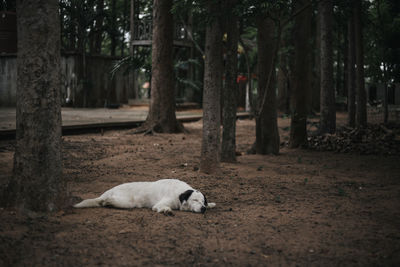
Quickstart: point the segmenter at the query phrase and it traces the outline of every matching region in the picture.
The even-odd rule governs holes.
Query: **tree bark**
[[[366,96],[364,76],[364,61],[363,44],[362,21],[361,15],[362,11],[362,7],[361,0],[355,0],[354,11],[354,20],[355,42],[355,46],[356,54],[355,52],[356,60],[356,93],[357,91],[356,98],[357,102],[356,109],[356,127],[365,127],[367,124]]]
[[[289,97],[290,91],[290,80],[288,68],[288,62],[287,57],[288,57],[287,53],[285,53],[281,52],[279,58],[279,66],[277,76],[277,102],[278,110],[287,114],[289,113],[290,109],[290,95]],[[282,47],[285,47],[286,43],[282,41]]]
[[[17,97],[16,148],[14,156],[14,174],[8,186],[9,200],[23,210],[44,211],[54,211],[63,207],[67,194],[65,181],[62,175],[60,90],[61,83],[60,68],[60,28],[58,10],[59,6],[58,1],[32,0],[18,0],[17,6],[18,47],[17,68]]]
[[[252,100],[252,72],[250,68],[250,64],[249,59],[248,49],[243,41],[240,36],[240,33],[239,35],[239,41],[243,48],[244,52],[245,59],[247,72],[247,76],[245,102],[245,111],[250,112],[252,111],[252,104],[251,106]]]
[[[145,123],[141,129],[147,131],[153,131],[167,133],[175,133],[183,131],[183,126],[177,121],[175,111],[175,93],[174,82],[173,59],[173,16],[171,12],[172,4],[173,0],[155,0],[153,3],[153,28],[152,51],[152,67],[151,90],[151,96],[149,113]]]
[[[348,18],[347,27],[348,50],[347,57],[348,61],[347,66],[347,88],[348,100],[347,98],[348,117],[347,122],[350,127],[355,127],[355,119],[356,113],[355,98],[356,94],[355,89],[355,46],[354,23],[354,17],[352,13]]]
[[[330,133],[334,133],[336,129],[335,95],[333,83],[333,57],[332,36],[333,26],[332,28],[333,18],[333,5],[332,0],[327,0],[319,3],[321,30],[321,99],[320,110],[321,114],[320,121],[320,134]]]
[[[342,53],[341,49],[342,49],[341,45],[342,31],[341,27],[338,24],[337,37],[337,41],[336,46],[337,44],[336,51],[336,67],[335,82],[336,82],[335,86],[336,94],[339,96],[344,96],[343,92],[342,75]]]
[[[233,9],[237,1],[231,1],[227,6],[228,13],[226,23],[227,39],[226,66],[225,85],[223,88],[223,97],[224,101],[223,112],[223,129],[222,140],[221,161],[226,162],[236,162],[236,123],[237,101],[238,86],[237,81],[237,49],[239,33],[238,22],[237,16],[233,14]]]
[[[213,173],[218,169],[220,160],[220,127],[221,123],[220,118],[220,95],[222,84],[223,61],[222,58],[222,24],[219,18],[213,15],[207,25],[206,29],[204,73],[203,106],[203,131],[201,153],[200,171],[207,173]],[[219,1],[207,1],[207,10],[209,14],[216,14],[221,8]]]
[[[104,0],[98,0],[97,3],[97,16],[95,29],[94,48],[94,53],[97,54],[101,54],[102,43],[103,37],[103,30],[104,14],[103,16],[104,8]]]
[[[134,56],[135,49],[133,44],[134,40],[135,28],[134,21],[135,23],[135,0],[130,0],[130,13],[129,30],[130,34],[129,47],[129,55],[132,59]],[[138,90],[136,82],[136,70],[132,69],[129,70],[129,75],[128,80],[129,78],[129,84],[130,96],[133,98],[139,98]]]
[[[315,38],[315,48],[314,59],[313,61],[315,65],[314,68],[314,72],[312,88],[311,107],[313,112],[319,112],[320,110],[320,102],[321,96],[320,98],[321,90],[321,36],[321,22],[320,24],[321,17],[320,19],[321,15],[318,11],[318,14],[316,15]]]
[[[307,144],[307,131],[306,127],[308,111],[310,90],[309,72],[310,68],[305,67],[311,64],[310,59],[311,49],[310,45],[311,29],[311,7],[308,7],[296,16],[294,26],[294,40],[295,60],[293,73],[294,79],[291,101],[291,117],[290,140],[290,147],[295,148]],[[308,0],[297,0],[295,3],[295,9],[298,10],[307,4]]]
[[[122,32],[120,48],[121,57],[123,58],[125,55],[125,35],[128,17],[127,13],[128,7],[128,0],[124,0],[123,3],[123,14],[122,21],[123,19],[122,26]]]
[[[117,27],[117,23],[116,19],[117,16],[116,11],[117,13],[116,6],[116,0],[111,0],[111,32],[110,36],[111,42],[111,48],[110,50],[111,56],[115,56],[116,54],[117,38],[117,34],[118,30]]]
[[[275,26],[273,21],[268,18],[259,18],[257,22],[257,27],[258,31],[257,36],[258,58],[258,77],[259,83],[258,90],[259,104],[258,116],[256,116],[256,137],[255,150],[257,154],[279,154],[279,135],[277,123],[277,108],[275,82],[275,66],[277,54],[277,48],[279,47],[280,37],[276,38],[275,33]],[[278,36],[280,32],[278,29]]]

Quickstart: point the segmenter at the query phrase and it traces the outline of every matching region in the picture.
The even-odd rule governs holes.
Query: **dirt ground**
[[[189,133],[172,135],[168,134],[158,134],[153,136],[131,135],[129,130],[111,131],[100,134],[89,134],[64,137],[64,172],[72,194],[82,198],[91,198],[120,183],[135,181],[152,181],[164,178],[179,178],[205,193],[209,202],[217,202],[217,207],[202,214],[175,211],[173,216],[166,216],[147,209],[120,210],[111,208],[73,209],[46,216],[22,216],[9,209],[0,209],[0,266],[91,266],[95,265],[116,266],[356,266],[400,266],[400,158],[393,156],[364,156],[282,148],[279,156],[245,155],[254,140],[254,120],[239,120],[237,124],[237,150],[241,153],[236,164],[222,164],[220,172],[216,175],[205,175],[198,171],[201,141],[201,122],[184,124]],[[4,184],[12,169],[13,143],[0,141],[0,183]],[[287,128],[289,120],[280,118],[279,122],[282,142],[287,138]]]

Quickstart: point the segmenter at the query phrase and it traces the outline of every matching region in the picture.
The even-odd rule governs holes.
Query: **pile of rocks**
[[[399,125],[378,125],[369,125],[364,128],[352,128],[344,127],[337,129],[335,134],[316,135],[308,137],[308,148],[320,151],[332,151],[344,153],[355,153],[367,155],[400,155],[400,129]]]

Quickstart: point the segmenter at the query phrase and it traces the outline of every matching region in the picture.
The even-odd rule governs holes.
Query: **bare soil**
[[[400,161],[398,156],[367,156],[282,148],[279,156],[245,155],[254,141],[254,120],[240,120],[237,124],[237,148],[241,155],[236,163],[223,163],[217,175],[206,175],[198,172],[201,141],[201,122],[185,124],[188,133],[179,134],[133,135],[128,130],[64,137],[64,172],[72,195],[84,198],[91,198],[120,183],[136,181],[153,181],[163,178],[175,178],[185,181],[205,194],[208,200],[217,203],[217,207],[202,214],[175,211],[173,216],[166,216],[147,209],[122,210],[109,208],[71,209],[51,215],[19,215],[11,209],[0,209],[0,266],[91,266],[95,265],[118,266],[304,266],[400,266]],[[12,172],[13,143],[0,141],[0,184],[4,184]],[[287,128],[289,120],[280,118],[279,122],[282,142],[287,138]]]

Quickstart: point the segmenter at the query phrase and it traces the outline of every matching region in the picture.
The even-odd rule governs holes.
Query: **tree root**
[[[163,129],[163,128],[159,122],[146,122],[137,128],[133,130],[130,134],[137,134],[150,135],[154,135],[158,133],[182,133],[182,132],[186,133],[188,132],[183,126],[181,122],[177,121],[177,125],[171,129]]]

